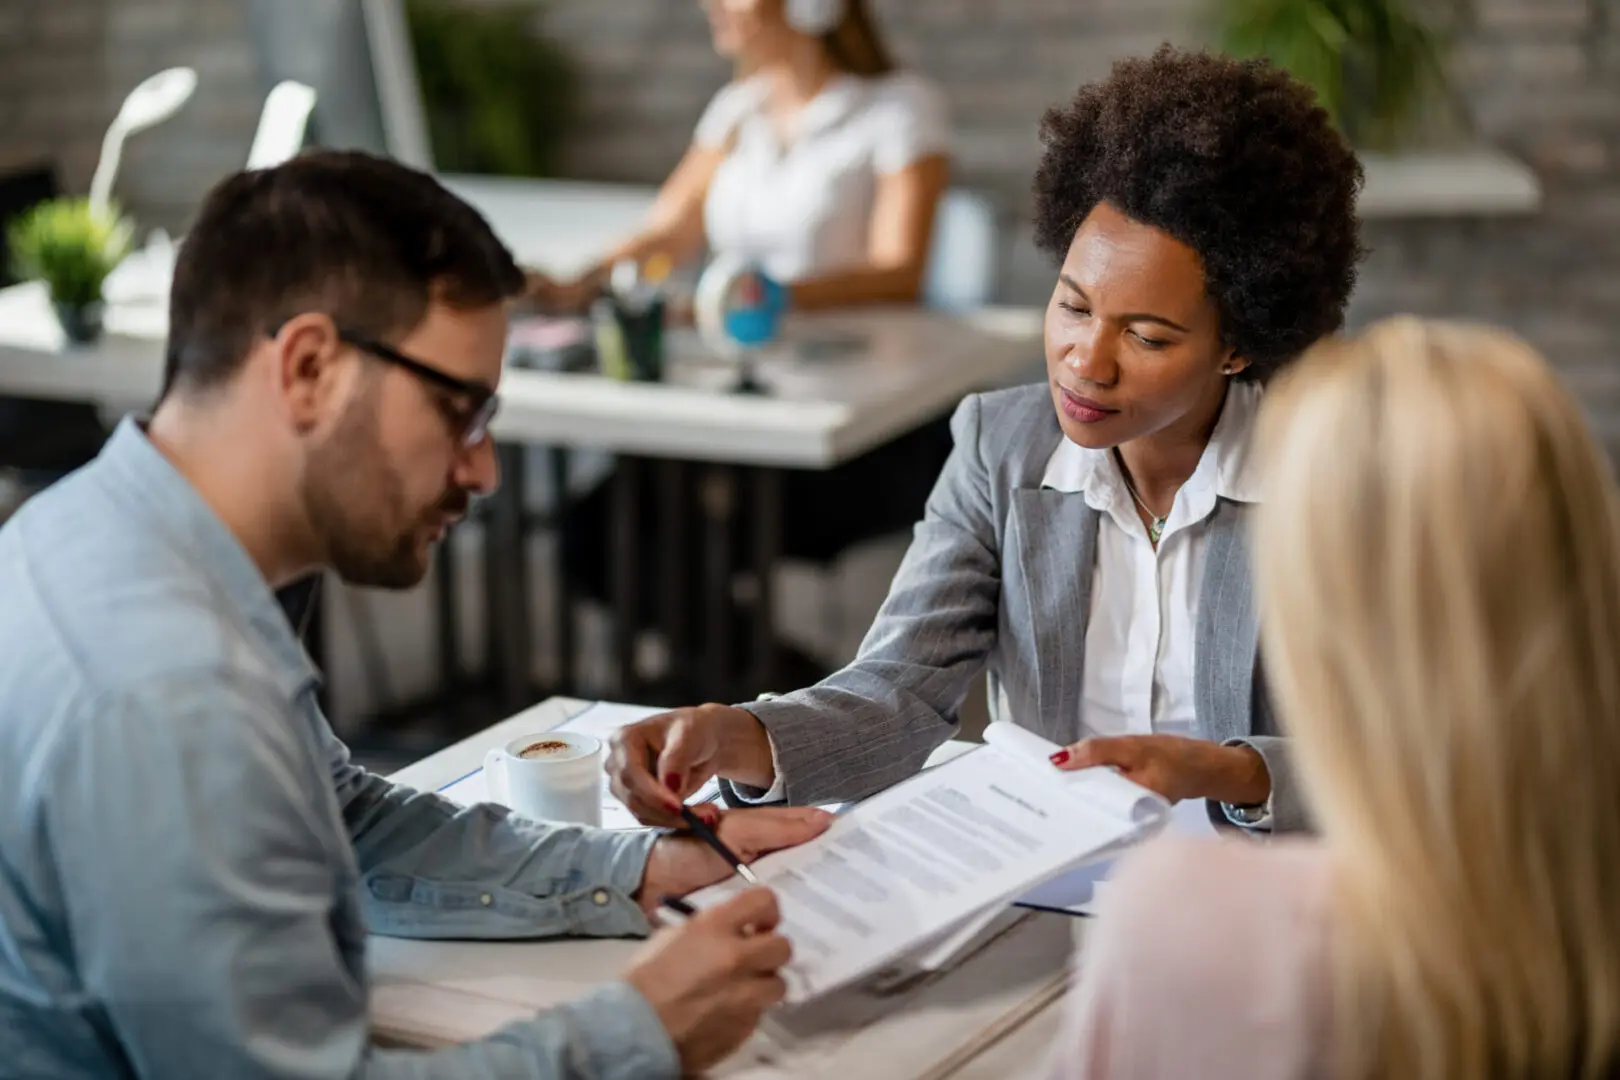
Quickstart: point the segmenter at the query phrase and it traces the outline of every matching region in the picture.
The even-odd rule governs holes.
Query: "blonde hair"
[[[1533,349],[1502,332],[1402,317],[1376,325],[1357,340],[1320,345],[1269,393],[1259,433],[1269,471],[1255,536],[1265,652],[1315,815],[1335,867],[1336,1040],[1345,1076],[1437,1077],[1605,1077],[1620,1061],[1620,528],[1612,474],[1577,405]]]

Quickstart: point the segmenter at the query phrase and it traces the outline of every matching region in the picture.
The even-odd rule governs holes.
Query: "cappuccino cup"
[[[597,737],[571,732],[542,732],[518,738],[489,751],[484,762],[490,797],[522,815],[535,820],[600,827],[603,794],[604,746]]]

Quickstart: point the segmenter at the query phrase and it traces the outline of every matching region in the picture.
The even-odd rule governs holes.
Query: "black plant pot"
[[[89,344],[99,339],[103,330],[104,304],[100,301],[82,304],[52,301],[56,315],[69,341],[75,344]]]

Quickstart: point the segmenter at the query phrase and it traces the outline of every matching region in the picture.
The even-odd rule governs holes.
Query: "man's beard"
[[[430,562],[421,545],[421,536],[433,523],[466,510],[467,494],[453,490],[427,511],[412,515],[407,508],[404,483],[382,457],[374,402],[360,400],[347,410],[329,439],[311,451],[302,483],[303,500],[314,532],[323,544],[328,565],[344,582],[358,586],[400,590],[415,587],[425,576]]]

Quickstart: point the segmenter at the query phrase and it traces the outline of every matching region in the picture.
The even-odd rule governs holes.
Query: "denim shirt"
[[[676,1052],[647,1001],[626,983],[614,983],[573,1004],[508,1026],[485,1040],[430,1053],[374,1049],[368,1039],[366,935],[475,938],[645,934],[649,926],[634,900],[654,834],[539,826],[490,806],[467,808],[393,784],[354,765],[315,702],[316,672],[246,550],[132,421],[124,421],[96,461],[29,502],[0,532],[0,1075],[58,1080],[272,1078],[628,1078],[676,1076]]]

